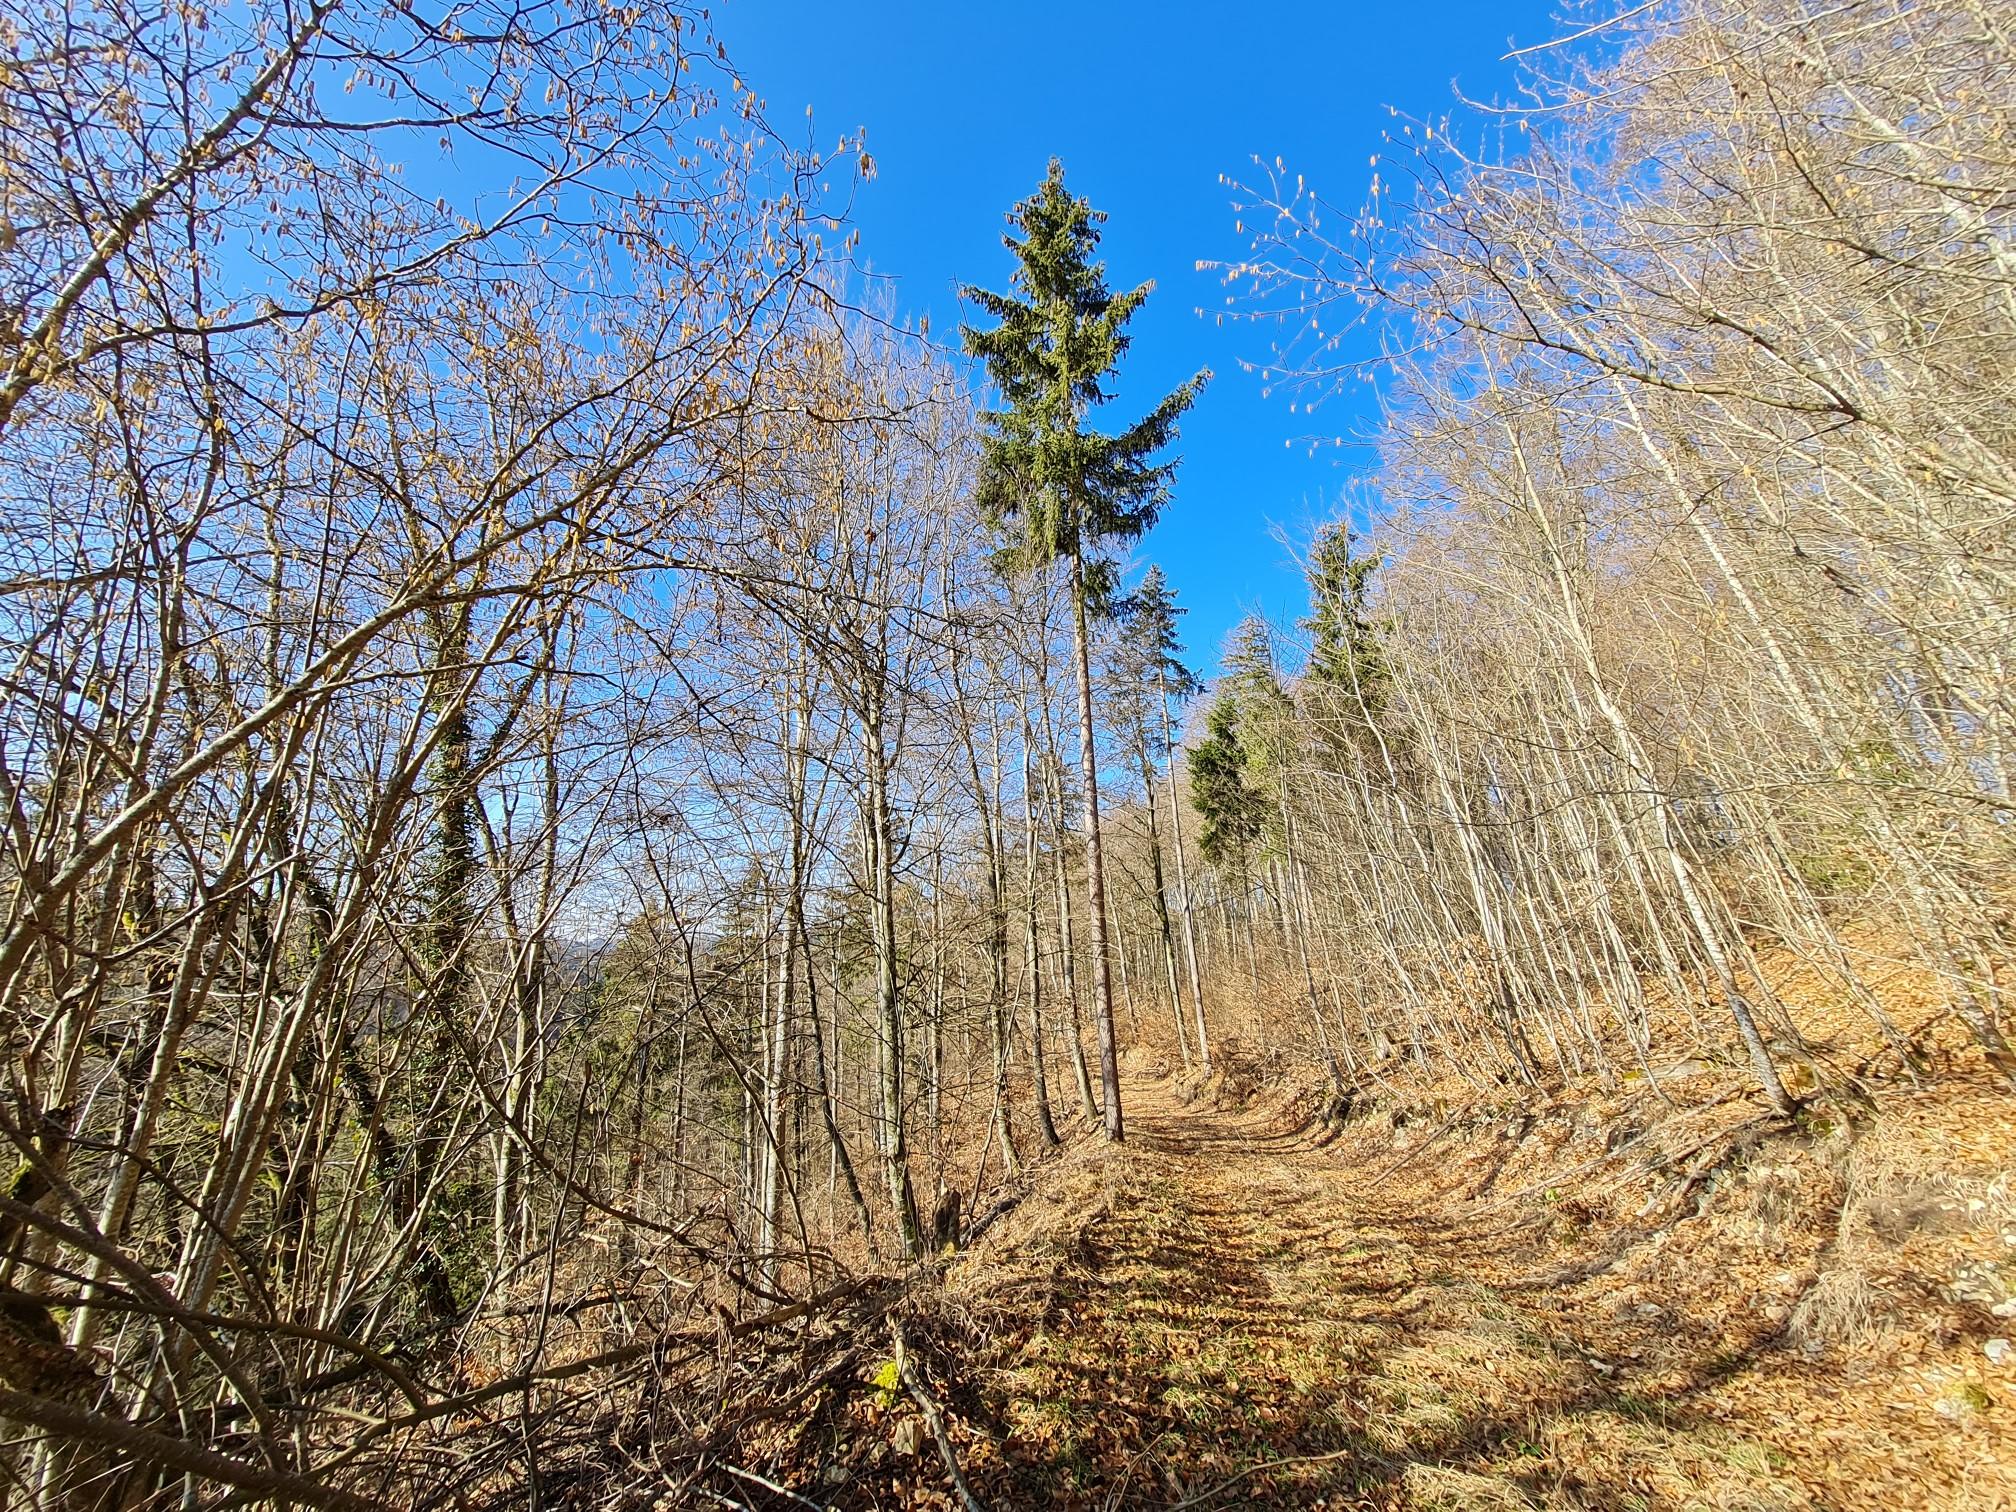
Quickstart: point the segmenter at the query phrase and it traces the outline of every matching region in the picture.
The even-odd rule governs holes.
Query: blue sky
[[[1109,214],[1104,249],[1116,288],[1152,277],[1159,288],[1140,316],[1109,429],[1202,365],[1217,377],[1184,426],[1176,499],[1137,559],[1162,561],[1189,613],[1184,626],[1192,664],[1209,673],[1227,630],[1250,610],[1292,620],[1304,606],[1299,576],[1271,527],[1299,536],[1332,513],[1362,450],[1309,456],[1302,424],[1237,361],[1267,357],[1266,328],[1199,317],[1197,309],[1222,306],[1223,290],[1196,260],[1238,257],[1244,246],[1219,175],[1243,176],[1255,154],[1283,159],[1341,206],[1360,204],[1392,105],[1415,117],[1438,117],[1455,105],[1454,86],[1475,99],[1505,95],[1514,76],[1505,51],[1559,34],[1552,7],[1529,0],[1440,0],[1434,4],[1301,3],[1246,6],[1126,3],[927,4],[914,0],[727,0],[714,17],[738,70],[767,102],[772,123],[794,140],[811,105],[819,144],[862,127],[878,171],[855,205],[861,260],[889,282],[900,314],[929,317],[934,336],[954,340],[960,282],[1006,288],[1012,260],[1000,244],[1004,212],[1037,185],[1052,154],[1062,157],[1071,187]],[[1325,432],[1360,433],[1375,421],[1373,396],[1364,391],[1319,412]]]

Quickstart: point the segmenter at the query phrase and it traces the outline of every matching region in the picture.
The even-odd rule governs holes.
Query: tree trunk
[[[1060,1143],[1049,1100],[1042,1016],[1041,944],[1038,923],[1038,830],[1033,786],[1032,731],[1025,708],[1023,721],[1022,770],[1024,800],[1025,843],[1024,954],[1029,983],[1028,1012],[1032,1062],[1033,1096],[1039,1135],[1045,1146],[1053,1149]]]
[[[1124,1139],[1112,994],[1109,968],[1103,846],[1098,791],[1089,637],[1082,558],[1075,551],[1072,558],[1072,603],[1079,710],[1082,775],[1085,811],[1088,903],[1094,1006],[1099,1043],[1106,1135],[1111,1142]]]
[[[1175,778],[1175,748],[1166,692],[1161,697],[1164,738],[1169,764],[1167,777],[1179,907],[1182,923],[1200,1068],[1208,1073],[1211,1067],[1210,1045],[1201,992],[1201,978],[1193,904],[1188,883],[1181,815],[1181,802]]]
[[[1151,868],[1151,895],[1165,970],[1171,1014],[1178,1037],[1181,1058],[1186,1071],[1193,1062],[1185,1024],[1178,966],[1167,894],[1155,790],[1157,786],[1144,725],[1138,732],[1138,755],[1144,786],[1144,800],[1147,806],[1149,848]]]
[[[905,1257],[913,1258],[921,1252],[921,1232],[909,1167],[903,1103],[903,1033],[898,978],[893,817],[890,804],[888,767],[878,692],[870,695],[863,725],[868,807],[867,820],[873,942],[875,959],[878,1060],[878,1138],[887,1192]]]

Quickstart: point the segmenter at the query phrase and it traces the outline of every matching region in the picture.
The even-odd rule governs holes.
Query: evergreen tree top
[[[1106,386],[1130,344],[1125,327],[1153,289],[1152,281],[1117,295],[1109,290],[1098,250],[1104,215],[1066,188],[1062,163],[1054,158],[1042,186],[1013,209],[1004,243],[1017,257],[1011,294],[967,286],[962,292],[998,323],[991,329],[961,328],[967,351],[982,359],[1006,406],[989,414],[978,503],[994,522],[1018,525],[1017,553],[1038,566],[1066,557],[1082,564],[1112,540],[1131,541],[1147,531],[1167,501],[1177,462],[1155,458],[1177,435],[1177,420],[1195,401],[1210,373],[1202,370],[1126,429],[1107,434],[1086,425],[1086,415],[1112,398]]]
[[[1258,614],[1249,614],[1236,625],[1228,637],[1224,657],[1227,681],[1242,694],[1250,696],[1260,692],[1275,693],[1279,691],[1279,671],[1273,628]]]
[[[1181,658],[1182,648],[1176,622],[1187,610],[1178,604],[1161,565],[1151,564],[1136,590],[1116,607],[1125,625],[1132,661],[1144,686],[1178,699],[1189,697],[1201,689],[1201,683]]]
[[[1188,763],[1193,803],[1201,819],[1199,847],[1205,859],[1215,866],[1232,866],[1243,872],[1253,848],[1265,832],[1267,809],[1264,793],[1248,779],[1253,756],[1246,746],[1241,704],[1229,689],[1222,689],[1206,711],[1204,736],[1190,752]]]
[[[1355,553],[1356,540],[1347,523],[1338,522],[1325,526],[1313,540],[1307,571],[1311,603],[1311,614],[1300,623],[1313,636],[1307,671],[1315,682],[1349,690],[1370,705],[1388,676],[1379,630],[1370,612],[1370,579],[1381,564],[1380,557]]]

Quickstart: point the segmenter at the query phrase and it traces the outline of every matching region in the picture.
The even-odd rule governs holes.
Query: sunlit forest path
[[[1025,1282],[1034,1326],[1003,1382],[1010,1396],[1011,1459],[1025,1459],[1057,1494],[1078,1488],[1092,1502],[1219,1496],[1234,1500],[1352,1482],[1345,1470],[1367,1445],[1359,1381],[1387,1341],[1408,1331],[1404,1299],[1421,1272],[1420,1254],[1369,1211],[1305,1134],[1272,1129],[1240,1115],[1182,1106],[1164,1081],[1131,1086],[1129,1149],[1100,1173],[1109,1183],[1081,1228],[1052,1232],[1027,1251],[1038,1268]],[[1270,1472],[1251,1468],[1275,1459],[1324,1455]]]
[[[973,1382],[968,1470],[993,1505],[1215,1507],[1268,1504],[1422,1508],[2000,1506],[2007,1490],[1994,1446],[1958,1431],[1901,1377],[1845,1384],[1785,1346],[1785,1308],[1759,1304],[1755,1278],[1736,1265],[1718,1268],[1712,1221],[1598,1237],[1546,1192],[1530,1207],[1461,1200],[1490,1183],[1517,1140],[1427,1127],[1377,1140],[1253,1114],[1184,1105],[1166,1080],[1131,1083],[1127,1147],[1072,1155],[1004,1231],[957,1264],[949,1290],[1001,1324],[996,1369]],[[1799,1270],[1801,1242],[1787,1241],[1784,1262]]]

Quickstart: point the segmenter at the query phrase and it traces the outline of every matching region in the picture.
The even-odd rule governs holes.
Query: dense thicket
[[[1066,664],[1107,520],[1050,559],[1003,568],[979,486],[980,428],[959,372],[884,321],[843,317],[826,291],[812,186],[850,165],[784,150],[692,9],[558,4],[411,10],[77,6],[10,21],[3,90],[6,365],[0,384],[0,605],[8,651],[0,742],[7,1065],[0,1126],[19,1167],[0,1204],[0,1412],[21,1427],[0,1465],[24,1505],[108,1507],[236,1495],[341,1505],[535,1481],[621,1374],[663,1370],[671,1325],[807,1295],[872,1257],[916,1257],[959,1232],[959,1194],[993,1187],[1029,1138],[1057,1141],[1046,1080],[1068,1063],[1080,1113],[1100,1115],[1081,1034],[1084,901]],[[1153,513],[1169,416],[1131,438],[1129,499]],[[1033,1131],[1009,1118],[1011,1064],[1044,1056]]]
[[[1313,653],[1283,720],[1284,687],[1256,657],[1220,691],[1250,738],[1244,770],[1277,801],[1268,852],[1340,994],[1312,979],[1309,1004],[1350,1066],[1400,1043],[1478,1074],[1538,1081],[1673,1051],[1659,1036],[1734,1030],[1760,1087],[1783,1106],[1788,1060],[1823,1078],[1853,1069],[1814,1064],[1755,958],[1766,945],[1791,954],[1910,1058],[1924,1022],[1897,1022],[1870,985],[1897,954],[1921,967],[1991,1063],[2016,1075],[2005,1034],[2011,925],[2012,544],[2016,435],[2002,399],[2016,347],[2016,243],[2011,243],[2016,54],[1998,7],[1961,3],[1691,3],[1626,16],[1567,57],[1537,55],[1531,109],[1499,117],[1503,154],[1466,153],[1446,122],[1401,130],[1362,213],[1342,218],[1277,173],[1247,203],[1256,248],[1231,281],[1291,326],[1276,373],[1310,406],[1349,375],[1326,364],[1343,325],[1396,315],[1375,608],[1339,531],[1311,551]],[[1853,945],[1844,925],[1886,920],[1878,946]]]

